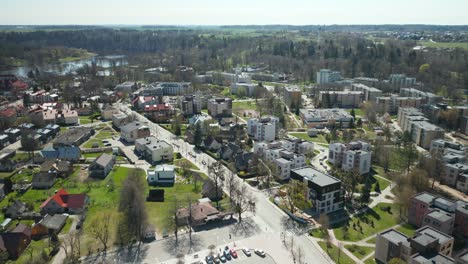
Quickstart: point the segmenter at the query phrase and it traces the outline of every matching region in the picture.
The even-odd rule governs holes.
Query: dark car
[[[227,250],[224,250],[224,256],[225,256],[227,260],[231,260],[232,259],[229,249],[225,249]]]
[[[207,264],[213,264],[214,263],[213,260],[212,256],[206,256],[205,260]]]

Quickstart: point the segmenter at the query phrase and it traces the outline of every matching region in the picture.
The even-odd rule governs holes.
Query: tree
[[[418,153],[416,148],[413,143],[408,143],[403,145],[402,154],[405,161],[405,165],[407,172],[409,172],[412,164],[416,161],[418,157]]]
[[[418,167],[426,171],[428,176],[432,179],[432,181],[431,188],[434,189],[436,181],[441,179],[444,173],[445,173],[444,166],[444,162],[442,157],[442,153],[441,153],[437,151],[433,151],[429,155],[425,156],[421,156],[420,161],[420,163]]]
[[[303,210],[307,208],[312,208],[312,202],[308,199],[307,195],[308,191],[307,183],[295,180],[291,180],[286,186],[286,198],[285,196],[286,205],[291,213],[294,213],[296,210],[296,208]]]
[[[350,112],[350,114],[353,118],[357,117],[355,115],[355,111],[353,107]]]
[[[226,182],[229,195],[230,199],[230,203],[232,207],[233,205],[233,199],[232,201],[233,194],[235,190],[236,184],[236,177],[233,172],[229,171],[227,175]]]
[[[65,235],[62,241],[61,247],[63,248],[66,256],[64,264],[65,263],[79,263],[79,260],[81,252],[80,242],[80,238],[79,234],[75,232],[72,232]]]
[[[379,181],[376,181],[375,188],[374,186],[374,191],[377,193],[381,193]]]
[[[234,195],[230,198],[233,199],[233,210],[237,213],[239,222],[242,222],[242,215],[243,213],[248,211],[255,212],[256,205],[256,201],[254,197],[247,187],[243,182],[237,181],[235,185],[235,189],[233,193]]]
[[[201,126],[199,122],[195,125],[194,140],[195,146],[200,146],[202,142],[202,138],[203,136]]]
[[[144,238],[144,234],[148,223],[148,218],[145,205],[145,199],[143,190],[145,190],[146,184],[145,180],[140,174],[141,170],[132,170],[125,180],[123,181],[122,186],[119,204],[119,210],[123,216],[123,221],[126,225],[127,232],[131,238],[137,238],[140,242]]]
[[[370,198],[371,189],[372,185],[370,181],[369,177],[366,177],[365,184],[360,197],[361,203],[366,204],[369,202]]]
[[[330,236],[328,232],[328,229],[330,225],[329,222],[329,218],[327,214],[325,213],[321,213],[318,220],[320,227],[319,227],[322,234],[323,239],[326,241],[327,245],[327,252],[329,247],[330,241]]]
[[[224,181],[225,169],[221,161],[217,161],[208,166],[208,172],[209,176],[212,180],[214,185],[216,195],[217,195],[222,192],[222,188],[224,184]],[[219,208],[219,199],[216,200],[217,208]]]
[[[104,248],[103,250],[106,251],[107,249],[109,239],[111,230],[110,231],[110,226],[112,215],[108,212],[100,212],[92,221],[90,227],[90,232],[96,240],[98,240],[102,244]]]
[[[21,142],[21,146],[23,150],[28,152],[29,154],[29,158],[34,158],[34,151],[38,149],[39,145],[39,142],[33,137],[32,133],[23,133],[20,140]]]

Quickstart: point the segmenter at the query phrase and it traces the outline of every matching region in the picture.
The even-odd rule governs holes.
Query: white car
[[[261,249],[255,249],[254,252],[258,255],[262,257],[265,257],[266,256],[265,252]]]
[[[242,248],[242,252],[243,251],[245,255],[250,257],[251,255],[251,251],[247,248]]]

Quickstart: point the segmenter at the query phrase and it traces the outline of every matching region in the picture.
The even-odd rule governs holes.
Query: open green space
[[[330,247],[327,247],[327,243],[325,242],[318,242],[319,246],[326,252],[335,263],[340,264],[354,264],[355,262],[343,252],[339,252],[340,250],[334,245],[330,244]]]
[[[447,42],[432,42],[429,41],[425,42],[420,42],[421,45],[433,48],[448,48],[452,49],[457,48],[461,48],[467,50],[468,50],[468,43],[466,42],[459,42],[455,43]]]
[[[171,124],[158,124],[162,127],[170,132],[174,134],[174,132],[173,125]],[[189,124],[181,124],[180,129],[181,127],[181,136],[185,136],[188,125]]]
[[[400,226],[401,227],[396,228],[396,230],[408,236],[413,236],[417,228],[408,223],[406,223]]]
[[[37,263],[47,263],[49,259],[48,255],[50,254],[51,249],[47,240],[48,239],[43,239],[36,241],[32,240],[29,246],[17,260],[13,262],[11,261],[6,262],[9,263],[22,264]],[[43,259],[41,255],[42,255],[43,252],[46,253],[46,259]]]
[[[320,228],[317,228],[312,230],[308,233],[313,237],[318,238],[324,238],[324,236]]]
[[[358,241],[384,230],[396,225],[399,223],[398,216],[398,210],[396,204],[384,203],[380,203],[376,206],[368,210],[364,213],[358,216],[351,218],[348,225],[347,232],[345,232],[344,224],[338,227],[334,228],[335,235],[338,240],[353,241]],[[390,207],[390,212],[383,209]]]
[[[377,262],[375,260],[374,256],[373,256],[369,258],[363,263],[368,264],[376,264]]]
[[[233,113],[237,114],[235,115],[243,116],[243,111],[256,111],[257,109],[257,105],[255,101],[233,101]]]
[[[67,234],[70,230],[73,223],[73,219],[69,217],[68,216],[66,223],[62,229],[60,233],[63,234]]]
[[[33,175],[39,171],[39,168],[32,169],[26,168],[18,170],[18,173],[14,174],[11,179],[13,183],[27,182],[31,182],[32,180]]]
[[[362,116],[364,115],[364,111],[363,110],[359,108],[355,108],[355,110],[354,108],[355,116]],[[351,113],[352,109],[348,109],[347,111],[349,112],[347,113]]]
[[[357,258],[362,259],[366,256],[368,255],[375,250],[373,247],[367,247],[355,245],[345,245],[345,248],[349,250],[352,254],[356,256]]]
[[[24,162],[30,160],[32,158],[30,154],[31,153],[22,152],[18,152],[14,155],[16,156],[13,156],[12,160],[16,162]],[[34,155],[37,156],[39,155]]]
[[[187,166],[187,168],[194,170],[199,170],[199,168],[194,164],[190,161],[184,158],[173,161],[175,163],[173,164],[180,167]]]
[[[322,144],[328,144],[327,139],[326,141],[325,136],[320,134],[315,137],[309,137],[307,133],[305,132],[290,132],[289,135],[306,140],[312,142]]]
[[[90,118],[89,117],[91,116],[79,116],[79,122],[81,125],[88,124],[92,123]]]

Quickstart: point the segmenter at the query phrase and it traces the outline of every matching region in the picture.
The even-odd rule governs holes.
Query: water
[[[22,66],[15,68],[11,70],[5,71],[0,72],[0,74],[13,74],[19,77],[27,77],[28,72],[32,70],[34,72],[37,67],[40,72],[46,73],[50,73],[54,74],[63,75],[70,73],[76,73],[76,70],[82,67],[87,64],[90,66],[94,61],[97,66],[104,68],[103,72],[107,75],[111,73],[110,69],[114,65],[116,66],[127,65],[128,61],[125,55],[111,55],[107,56],[94,56],[87,59],[73,61],[60,63],[54,63],[43,65],[32,65]]]

